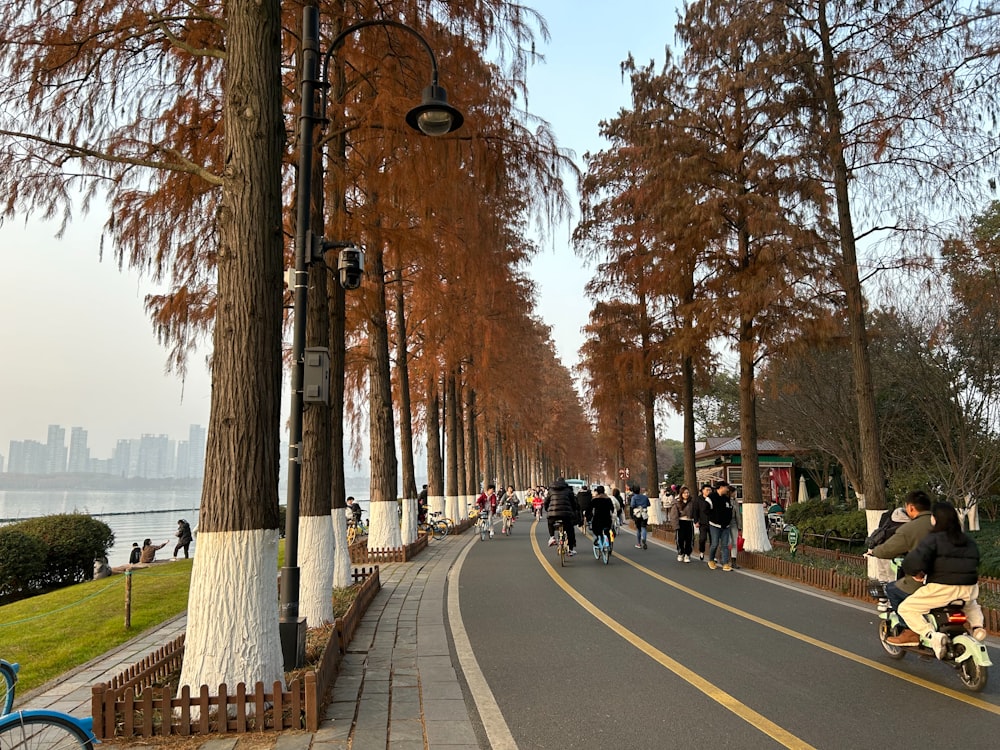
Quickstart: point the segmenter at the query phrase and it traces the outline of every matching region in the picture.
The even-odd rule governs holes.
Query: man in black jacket
[[[708,567],[714,571],[717,567],[717,555],[721,546],[722,565],[724,571],[731,571],[729,543],[730,539],[730,526],[733,515],[733,508],[729,492],[729,485],[725,480],[721,480],[717,483],[718,489],[708,494],[706,499],[710,507],[708,512],[710,543]]]
[[[567,483],[563,477],[556,479],[550,487],[544,503],[550,536],[549,546],[553,546],[557,543],[555,537],[555,522],[558,520],[563,522],[563,526],[566,531],[569,550],[571,556],[576,554],[576,539],[574,526],[580,522],[580,509],[572,489]]]
[[[705,482],[701,487],[700,493],[698,497],[694,499],[693,519],[694,525],[698,532],[698,541],[697,543],[700,560],[704,560],[704,555],[709,537],[709,513],[711,506],[708,501],[708,496],[712,491],[712,486]]]

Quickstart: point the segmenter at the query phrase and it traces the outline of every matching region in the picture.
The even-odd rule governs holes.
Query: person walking
[[[708,496],[713,490],[711,484],[703,483],[701,487],[699,496],[694,499],[694,506],[692,514],[694,529],[698,536],[697,543],[699,556],[699,560],[704,561],[706,548],[709,537],[709,512],[711,507],[708,501]]]
[[[646,494],[642,493],[640,485],[633,485],[630,506],[633,521],[635,525],[637,542],[635,548],[647,549],[647,527],[649,515],[650,499]]]
[[[620,491],[617,487],[612,489],[612,498],[615,504],[617,510],[616,514],[618,519],[618,525],[623,526],[625,522],[624,514],[625,504]]]
[[[729,555],[729,536],[733,510],[729,492],[729,484],[724,480],[719,480],[717,484],[717,490],[708,494],[706,499],[710,507],[708,514],[710,542],[708,566],[713,570],[717,569],[718,563],[717,558],[721,552],[723,571],[732,571]]]
[[[563,527],[566,532],[570,556],[576,555],[576,541],[575,526],[580,522],[581,514],[574,492],[563,477],[559,477],[550,485],[544,504],[550,536],[548,546],[555,546],[557,542],[555,536],[555,521],[562,521]]]
[[[675,542],[678,562],[691,563],[690,556],[693,551],[695,501],[691,496],[690,488],[682,486],[677,492],[670,508],[670,520],[675,532]]]
[[[172,557],[176,560],[179,549],[183,549],[185,558],[189,558],[189,548],[193,538],[192,531],[189,523],[184,519],[178,519],[178,528],[175,534],[178,540],[173,552]]]
[[[737,556],[739,549],[739,543],[741,539],[742,524],[741,505],[735,498],[731,498],[733,508],[732,519],[730,525],[730,559],[732,568],[737,570]]]

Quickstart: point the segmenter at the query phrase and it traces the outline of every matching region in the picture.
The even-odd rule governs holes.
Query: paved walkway
[[[342,663],[324,720],[316,733],[296,732],[273,733],[275,750],[333,750],[343,748],[355,750],[423,750],[427,748],[454,750],[477,750],[480,746],[453,662],[445,615],[445,595],[448,573],[470,536],[435,541],[412,562],[380,564],[381,591],[370,605]],[[16,708],[51,708],[82,717],[91,715],[91,684],[106,680],[184,631],[187,618],[182,615],[136,638],[19,700]],[[200,750],[230,750],[239,745],[237,736],[206,740]],[[261,735],[254,735],[254,748],[262,748]]]

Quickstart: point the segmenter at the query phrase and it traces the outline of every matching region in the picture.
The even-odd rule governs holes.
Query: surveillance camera
[[[360,248],[354,247],[342,249],[339,255],[338,268],[341,286],[347,290],[352,290],[360,287],[364,273],[364,252]]]

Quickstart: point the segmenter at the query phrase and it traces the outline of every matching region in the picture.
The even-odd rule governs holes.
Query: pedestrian
[[[677,492],[670,510],[670,519],[675,532],[675,542],[678,562],[691,563],[690,556],[693,551],[694,525],[694,513],[696,509],[696,504],[691,495],[690,489],[683,485]]]
[[[146,538],[143,543],[140,558],[140,564],[149,564],[154,562],[156,551],[166,546],[168,542],[166,541],[159,545],[153,545],[150,539]]]
[[[641,487],[637,484],[632,486],[632,493],[629,505],[631,510],[632,518],[635,525],[637,542],[635,548],[647,549],[647,527],[649,515],[650,501],[649,497],[641,492]]]
[[[709,516],[710,506],[707,499],[713,489],[711,484],[703,483],[701,487],[699,496],[694,500],[695,504],[692,516],[694,523],[694,528],[697,535],[697,544],[699,556],[699,560],[704,561],[706,547],[710,536],[709,531]]]
[[[591,517],[591,505],[593,497],[591,490],[585,484],[576,495],[577,502],[581,512],[581,528],[586,528],[589,524]]]
[[[577,501],[572,489],[563,477],[559,477],[550,485],[544,504],[550,536],[549,547],[557,544],[555,536],[555,522],[560,520],[567,535],[570,556],[576,555],[576,541],[575,526],[580,523],[581,515]]]
[[[178,519],[178,527],[175,535],[178,541],[173,551],[172,557],[176,560],[178,550],[183,549],[185,558],[189,558],[189,547],[193,539],[192,531],[189,523],[184,519]]]
[[[710,507],[708,514],[710,542],[708,565],[710,569],[715,570],[718,564],[717,556],[721,555],[724,571],[731,571],[729,545],[730,525],[732,521],[733,508],[729,492],[729,484],[724,480],[719,480],[715,491],[708,493],[706,499]]]
[[[735,498],[731,498],[733,508],[732,519],[730,525],[730,559],[732,568],[737,570],[737,556],[742,538],[742,527],[741,504]]]
[[[129,564],[134,565],[139,563],[141,558],[141,549],[138,543],[133,543],[129,559]]]
[[[624,512],[626,507],[620,491],[617,487],[612,489],[612,498],[615,503],[617,511],[618,523],[619,526],[624,525],[625,521]]]

